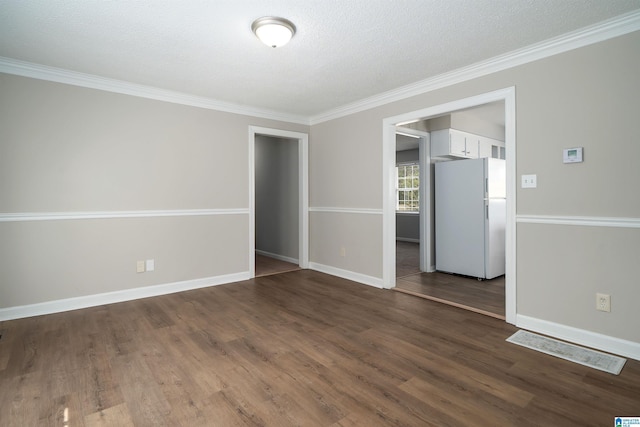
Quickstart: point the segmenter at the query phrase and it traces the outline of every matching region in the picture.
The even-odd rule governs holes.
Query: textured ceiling
[[[0,0],[0,56],[204,97],[219,101],[303,116],[311,116],[579,29],[640,8],[640,0],[219,0],[148,0],[122,1]],[[299,31],[289,44],[279,49],[268,48],[257,40],[249,28],[253,20],[264,15],[282,16],[294,22]]]

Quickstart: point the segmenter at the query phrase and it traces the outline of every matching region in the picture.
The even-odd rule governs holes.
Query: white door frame
[[[431,227],[428,214],[431,210],[430,189],[431,184],[430,171],[431,164],[430,145],[430,133],[409,128],[397,127],[395,132],[416,136],[420,138],[419,143],[419,222],[419,251],[420,271],[424,272],[428,272],[432,271],[431,258],[431,247],[430,240],[433,231]]]
[[[396,127],[405,123],[436,116],[497,101],[505,101],[505,133],[507,193],[506,242],[505,318],[508,323],[515,324],[516,320],[516,185],[516,141],[515,86],[423,109],[383,119],[383,287],[388,288],[395,287],[395,237],[396,233],[395,226],[395,139]]]
[[[299,201],[298,217],[299,229],[299,251],[298,260],[300,268],[307,269],[309,262],[309,227],[308,164],[308,134],[277,129],[254,126],[249,126],[249,142],[248,146],[249,160],[249,272],[251,278],[255,277],[255,166],[255,135],[263,135],[298,140],[298,169],[299,177],[298,181]]]

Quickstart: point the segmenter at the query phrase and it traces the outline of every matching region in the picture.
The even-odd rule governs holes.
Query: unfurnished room
[[[0,426],[564,426],[640,426],[640,284],[636,270],[640,263],[640,119],[640,0],[272,0],[204,1],[0,0]]]

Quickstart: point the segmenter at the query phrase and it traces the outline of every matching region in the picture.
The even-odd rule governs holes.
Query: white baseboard
[[[0,321],[50,314],[91,307],[174,293],[184,291],[246,280],[250,278],[249,271],[237,273],[184,281],[131,289],[51,301],[40,303],[0,309]]]
[[[379,288],[383,288],[383,281],[382,279],[334,267],[312,262],[309,262],[309,269],[332,275],[363,284]]]
[[[596,349],[637,360],[640,360],[640,343],[621,339],[585,330],[572,327],[527,316],[521,315],[516,315],[516,326],[520,328],[539,333],[580,345]]]
[[[293,258],[282,255],[276,254],[261,250],[255,249],[255,251],[257,254],[272,258],[286,262],[292,263],[298,265],[300,260]]]

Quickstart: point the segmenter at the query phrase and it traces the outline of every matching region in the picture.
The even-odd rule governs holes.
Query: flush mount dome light
[[[289,42],[295,33],[296,29],[293,23],[283,18],[275,17],[263,17],[254,21],[251,27],[256,36],[266,45],[274,48],[282,46]]]

